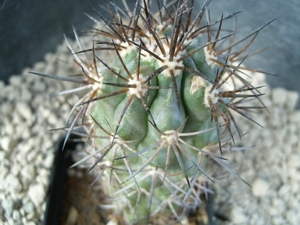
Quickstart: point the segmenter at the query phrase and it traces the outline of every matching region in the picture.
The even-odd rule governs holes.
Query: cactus
[[[192,15],[195,1],[173,1],[169,4],[157,1],[157,12],[152,12],[150,1],[136,1],[134,9],[130,10],[125,0],[123,10],[113,4],[109,4],[107,10],[111,13],[112,21],[106,19],[94,8],[101,21],[89,16],[101,26],[90,30],[93,35],[88,42],[82,42],[74,29],[74,33],[80,50],[76,52],[68,41],[68,47],[81,71],[81,78],[60,77],[33,72],[38,75],[70,82],[79,83],[80,87],[60,93],[64,94],[77,93],[80,98],[71,111],[70,118],[74,115],[67,129],[67,138],[80,127],[85,129],[86,149],[90,155],[74,165],[92,158],[94,161],[90,168],[98,171],[101,177],[104,192],[107,196],[107,204],[103,208],[114,208],[114,215],[122,215],[124,223],[148,223],[156,218],[168,221],[182,221],[187,212],[194,210],[202,204],[200,194],[208,191],[204,184],[208,180],[214,181],[212,175],[206,168],[211,159],[238,177],[222,156],[222,152],[232,147],[236,135],[241,138],[243,134],[237,124],[234,114],[238,114],[256,123],[249,115],[249,111],[265,107],[260,99],[260,87],[253,86],[248,80],[246,72],[255,71],[240,65],[247,58],[244,54],[259,32],[272,21],[260,27],[238,41],[235,37],[236,30],[224,31],[222,27],[223,21],[235,18],[238,13],[220,17],[217,21],[211,22],[207,13],[206,25],[200,26],[210,1],[205,1],[201,10],[193,20]],[[253,107],[245,105],[250,100],[258,100],[262,107]],[[234,52],[235,46],[248,41],[240,50]]]

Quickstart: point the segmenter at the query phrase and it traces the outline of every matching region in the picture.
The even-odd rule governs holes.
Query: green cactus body
[[[242,106],[243,101],[250,98],[259,99],[261,93],[247,81],[242,70],[236,66],[236,58],[246,50],[253,40],[238,52],[231,53],[232,48],[248,38],[254,37],[265,25],[252,32],[243,39],[235,42],[234,37],[235,31],[222,37],[222,21],[236,16],[233,14],[214,23],[207,21],[207,25],[202,27],[199,25],[209,1],[205,1],[203,8],[193,21],[192,17],[193,1],[175,1],[176,8],[158,3],[159,10],[156,14],[150,13],[150,3],[137,1],[134,10],[130,11],[125,1],[123,2],[128,15],[122,20],[120,15],[125,13],[117,7],[109,10],[118,12],[112,15],[113,23],[106,20],[95,10],[104,23],[103,27],[92,30],[96,34],[93,38],[92,48],[83,48],[75,32],[81,50],[78,54],[69,46],[77,63],[83,71],[82,81],[72,80],[91,90],[73,108],[79,107],[78,113],[68,132],[69,135],[80,116],[92,122],[82,124],[88,131],[86,144],[92,151],[95,161],[91,168],[99,168],[104,191],[108,197],[108,204],[112,204],[116,215],[122,214],[126,223],[144,224],[158,217],[164,219],[171,225],[170,219],[181,220],[186,211],[193,210],[201,205],[200,194],[206,189],[201,185],[204,181],[213,179],[206,170],[208,156],[213,159],[222,166],[220,155],[226,143],[234,142],[234,132],[241,134],[232,113],[233,111],[253,121],[247,113],[248,107]],[[83,60],[82,53],[91,56],[92,59]],[[226,86],[229,81],[234,84],[231,89]],[[227,40],[230,47],[221,48]],[[243,84],[239,87],[235,85],[236,81]],[[60,79],[73,82],[70,78]],[[230,171],[235,174],[230,168],[226,167]],[[89,128],[87,124],[93,124]]]
[[[191,47],[178,52],[171,62],[170,58],[171,50],[162,39],[165,56],[158,50],[154,51],[163,58],[164,62],[159,61],[138,46],[132,46],[128,49],[118,51],[123,60],[117,58],[108,66],[118,72],[118,76],[102,65],[97,69],[103,74],[103,86],[100,96],[108,96],[121,90],[125,90],[124,93],[96,101],[90,111],[95,121],[103,126],[106,131],[98,127],[96,133],[100,136],[105,136],[107,130],[111,130],[111,137],[115,137],[117,143],[114,147],[120,149],[115,151],[111,150],[105,155],[105,160],[112,161],[116,178],[115,183],[106,182],[115,187],[109,195],[119,190],[120,194],[113,197],[129,196],[130,207],[134,207],[134,212],[128,211],[128,215],[135,214],[135,219],[132,215],[128,220],[143,222],[151,215],[163,211],[172,215],[172,211],[177,212],[184,204],[188,208],[189,201],[198,206],[201,201],[192,193],[188,193],[191,187],[190,180],[197,179],[205,169],[206,159],[202,149],[210,144],[217,143],[218,135],[214,123],[211,119],[211,109],[206,101],[208,90],[212,85],[209,81],[214,79],[216,73],[206,61],[204,51],[198,51],[196,56],[189,56],[179,62],[175,61],[181,57],[187,54],[194,49],[193,45],[198,45],[200,37],[189,41]],[[109,146],[112,142],[112,138],[95,140],[98,146]],[[191,71],[175,68],[176,66],[189,68],[199,73],[209,74],[206,80]],[[161,72],[153,77],[154,72],[165,66],[166,68]],[[144,45],[150,44],[150,41],[144,38]],[[124,204],[119,210],[124,210]],[[127,143],[125,147],[122,143]]]

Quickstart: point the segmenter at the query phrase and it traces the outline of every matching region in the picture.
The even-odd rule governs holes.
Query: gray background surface
[[[84,14],[84,12],[94,15],[94,14],[88,2],[100,10],[99,5],[105,1],[97,0],[55,0],[26,0],[0,0],[0,78],[6,82],[10,75],[19,74],[24,67],[30,67],[36,62],[43,60],[43,56],[50,51],[54,52],[56,46],[62,42],[64,32],[67,36],[72,37],[71,31],[73,26],[80,30],[84,30],[87,25],[92,25],[92,23]],[[209,7],[212,20],[220,18],[221,14],[227,15],[239,11],[243,11],[238,18],[239,35],[243,35],[277,17],[277,19],[260,33],[253,46],[252,50],[258,49],[268,45],[274,44],[272,48],[248,60],[246,64],[249,66],[253,66],[278,75],[277,77],[269,76],[267,80],[272,87],[281,86],[289,90],[295,90],[300,93],[300,16],[300,0],[213,0]],[[201,0],[199,5],[199,9],[203,1]],[[298,109],[300,105],[298,100]]]

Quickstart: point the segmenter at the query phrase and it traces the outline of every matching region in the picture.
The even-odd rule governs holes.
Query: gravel
[[[25,68],[20,76],[11,76],[9,86],[0,81],[0,111],[1,115],[0,122],[1,129],[0,152],[0,224],[25,224],[30,225],[41,224],[45,207],[45,198],[48,186],[48,180],[53,161],[54,146],[60,135],[60,132],[50,132],[49,129],[65,126],[70,106],[65,102],[72,102],[72,97],[54,96],[56,92],[70,88],[70,84],[41,78],[28,73],[28,71],[34,71],[49,74],[65,75],[72,74],[72,59],[69,55],[64,43],[59,46],[56,54],[47,54],[44,61],[38,63],[32,68]],[[227,173],[221,173],[213,187],[216,192],[214,196],[214,209],[218,215],[222,215],[230,221],[221,221],[216,218],[218,224],[281,224],[299,224],[300,215],[297,211],[300,207],[300,172],[299,156],[300,144],[300,111],[294,110],[297,100],[298,94],[281,88],[271,89],[266,85],[264,101],[270,113],[265,112],[254,117],[265,128],[260,128],[252,123],[242,120],[242,127],[244,132],[250,131],[242,140],[242,145],[253,147],[249,150],[237,152],[226,152],[223,157],[227,157],[243,179],[249,183],[251,187]],[[256,79],[257,84],[264,84],[264,79]],[[75,208],[72,213],[77,214]]]
[[[294,110],[298,97],[297,93],[288,91],[282,88],[276,88],[267,92],[263,99],[270,113],[266,112],[256,116],[255,118],[259,123],[263,124],[264,128],[260,128],[252,123],[245,121],[243,124],[243,131],[250,131],[243,139],[242,143],[246,146],[253,146],[251,149],[233,154],[229,152],[223,155],[229,159],[242,178],[248,182],[251,187],[229,175],[223,175],[223,179],[214,186],[216,193],[214,201],[214,209],[219,214],[227,217],[231,220],[226,222],[218,221],[218,224],[247,224],[264,225],[266,224],[275,225],[289,224],[294,225],[299,224],[300,216],[298,212],[300,201],[300,171],[299,156],[300,144],[299,140],[300,136],[300,116],[299,111]]]
[[[33,68],[25,68],[20,76],[11,76],[9,86],[0,81],[0,100],[1,104],[0,109],[1,116],[0,121],[0,201],[0,224],[26,224],[28,225],[41,224],[45,207],[45,199],[49,183],[49,177],[54,158],[54,146],[58,139],[61,133],[47,130],[56,127],[65,127],[67,114],[71,107],[60,98],[55,97],[55,92],[71,87],[66,83],[61,83],[48,79],[46,80],[28,73],[30,71],[35,71],[54,74],[59,70],[64,75],[72,73],[72,59],[66,61],[68,52],[66,48],[61,46],[59,55],[47,54],[44,62],[37,63]],[[60,61],[63,57],[64,61]]]

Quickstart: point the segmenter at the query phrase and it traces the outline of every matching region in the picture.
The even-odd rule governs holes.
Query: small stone
[[[24,102],[18,102],[16,105],[16,109],[17,109],[19,114],[26,120],[32,120],[33,115],[31,110],[29,106],[30,105]]]
[[[293,145],[298,143],[299,139],[299,135],[295,133],[291,133],[293,134],[288,134],[287,140],[286,140],[289,145]]]
[[[1,180],[0,185],[0,190],[5,190],[6,188],[6,182],[3,181],[5,177],[6,177],[9,172],[9,169],[5,166],[1,166],[0,179]]]
[[[283,219],[281,215],[278,215],[272,218],[272,223],[270,224],[279,225],[287,224],[285,220]]]
[[[287,95],[287,91],[283,88],[275,88],[274,90],[273,88],[272,95],[272,99],[274,104],[279,105],[284,105],[286,103]]]
[[[285,185],[282,185],[278,191],[278,193],[280,196],[284,196],[285,194],[289,192],[290,188],[291,187],[287,184],[283,184]]]
[[[29,212],[26,216],[26,219],[30,221],[30,220],[34,220],[36,216],[36,215],[35,211],[33,211]]]
[[[283,204],[284,206],[284,202],[279,198],[273,198],[272,201],[272,206],[274,206],[269,208],[273,208],[276,209],[277,213],[278,212],[278,208],[282,206]]]
[[[293,91],[289,91],[288,93],[287,91],[287,96],[286,107],[288,110],[292,110],[296,108],[297,103],[299,96],[299,94],[297,92]]]
[[[50,114],[50,116],[48,118],[48,123],[52,126],[56,126],[57,120],[57,116],[53,115],[55,114]]]
[[[296,167],[296,168],[300,167],[300,163],[299,165],[300,159],[300,155],[292,154],[294,155],[289,154],[291,155],[288,155],[287,160],[287,165],[290,167]]]
[[[29,221],[25,224],[28,225],[36,225],[38,224],[32,221]]]
[[[22,186],[18,178],[19,177],[17,177],[11,173],[7,175],[5,179],[7,184],[7,189],[8,187],[7,191],[12,192],[20,192],[22,190]]]
[[[53,165],[54,157],[53,153],[51,152],[47,153],[47,154],[43,163],[44,167],[47,168],[51,169]]]
[[[37,154],[35,150],[36,149],[31,149],[33,150],[29,152],[26,156],[26,162],[29,163],[33,161],[36,157],[36,153]]]
[[[27,140],[20,142],[17,147],[18,148],[18,152],[21,154],[25,154],[31,151],[31,150],[33,146],[32,147],[33,142],[32,144],[32,139],[27,139]]]
[[[109,220],[106,225],[118,225],[118,221],[117,223],[116,219],[112,218],[114,219]],[[182,224],[184,224],[183,222]]]
[[[75,225],[77,221],[78,213],[77,209],[73,206],[71,206],[70,210],[69,210],[66,224],[71,225]]]
[[[0,151],[0,162],[4,161],[6,159],[6,155],[7,155],[4,151]],[[2,169],[2,162],[0,165],[1,167],[0,168]],[[1,169],[0,172],[1,174]]]
[[[0,145],[3,150],[5,151],[9,151],[11,147],[11,139],[9,137],[5,136],[3,137],[1,137],[0,141]]]
[[[32,98],[32,92],[30,90],[29,91],[27,87],[23,87],[21,90],[21,99],[26,102],[29,102]]]
[[[34,206],[32,202],[30,201],[28,201],[24,203],[23,202],[22,209],[23,210],[25,214],[27,214],[33,211],[34,211]]]
[[[29,188],[28,187],[32,181],[32,180],[35,176],[35,169],[34,165],[30,164],[29,164],[20,171],[21,175],[21,179],[23,184],[25,188]]]
[[[22,80],[20,76],[11,76],[9,79],[10,86],[11,85],[16,87],[20,87],[22,83]]]
[[[2,114],[6,115],[11,116],[11,115],[13,111],[13,104],[10,103],[12,102],[4,102],[2,103],[1,104],[1,110]]]
[[[44,82],[40,79],[36,79],[32,86],[32,89],[34,93],[41,93],[45,92],[46,88],[46,86],[45,82]]]
[[[235,206],[231,209],[231,213],[230,216],[231,222],[236,223],[240,223],[242,224],[246,222],[247,218],[247,217],[244,213],[241,207],[237,206]]]
[[[5,93],[4,97],[9,101],[11,102],[15,102],[17,98],[18,100],[20,96],[20,89],[14,87],[10,85],[6,85],[8,86],[5,86],[4,90],[1,90],[1,92]],[[10,94],[7,94],[8,93]]]
[[[298,177],[298,173],[300,172],[298,172],[296,167],[290,167],[287,169],[287,173],[288,175],[291,179],[295,179],[295,177]]]
[[[38,62],[34,64],[34,67],[30,70],[33,71],[42,71],[46,65],[46,63],[44,62]],[[37,76],[35,75],[29,75],[31,76],[35,76],[35,80]],[[32,79],[34,79],[33,77]]]
[[[28,224],[27,220],[25,216],[22,216],[22,220],[21,218],[22,224],[24,224],[28,225]]]
[[[299,125],[300,121],[300,111],[299,110],[294,112],[290,115],[289,114],[288,120],[289,118],[290,123],[298,123]]]
[[[11,217],[6,219],[8,220],[6,221],[8,225],[10,225],[15,224],[13,218]]]
[[[22,217],[26,216],[25,215],[24,209],[22,207],[21,209],[20,207],[19,212],[21,216]]]
[[[266,195],[267,192],[269,188],[269,185],[267,181],[259,178],[257,178],[257,180],[256,178],[252,184],[252,194],[257,197],[261,197],[265,195]]]
[[[298,192],[300,189],[300,181],[297,181],[293,179],[292,180],[290,184],[292,194],[293,193],[298,194]]]
[[[278,210],[274,207],[270,207],[268,211],[270,215],[274,217],[274,216],[278,215]]]
[[[35,183],[37,184],[34,184],[29,187],[28,194],[31,200],[37,208],[40,207],[40,206],[44,200],[46,195],[45,192],[43,184],[39,183]]]
[[[297,215],[298,213],[294,210],[291,209],[287,211],[286,214],[285,219],[286,217],[286,219],[289,223],[290,224],[298,224],[299,222],[300,217],[299,219]]]
[[[14,207],[13,201],[10,199],[2,199],[1,201],[1,205],[4,210],[4,215],[6,218],[10,218],[12,214]]]
[[[20,221],[21,217],[21,216],[18,210],[13,210],[12,217],[16,223],[17,222]]]

